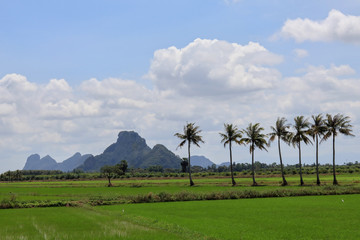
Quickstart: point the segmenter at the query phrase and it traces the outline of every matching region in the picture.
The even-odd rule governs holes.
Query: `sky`
[[[360,40],[360,2],[347,0],[340,1],[330,0],[264,0],[179,0],[69,1],[0,1],[0,171],[22,169],[29,155],[37,153],[42,157],[49,154],[60,163],[77,152],[97,155],[116,140],[120,131],[137,131],[150,147],[160,143],[181,157],[187,157],[187,149],[176,148],[180,142],[173,134],[182,131],[186,122],[193,122],[200,127],[204,142],[200,148],[192,147],[192,154],[205,156],[217,164],[228,161],[229,151],[220,142],[219,132],[224,131],[224,123],[236,124],[240,130],[252,123],[259,123],[267,134],[278,117],[285,117],[291,125],[295,116],[303,115],[311,120],[311,115],[340,113],[350,117],[355,137],[338,136],[336,140],[336,163],[360,161],[360,68],[359,64]],[[267,151],[255,151],[255,160],[268,163],[278,162],[278,151],[275,143]],[[248,146],[234,146],[233,158],[236,163],[251,163]],[[319,147],[320,163],[332,163],[332,141],[325,141]],[[298,149],[282,144],[284,164],[295,164],[298,160]],[[312,164],[315,160],[315,146],[303,146],[303,163]]]

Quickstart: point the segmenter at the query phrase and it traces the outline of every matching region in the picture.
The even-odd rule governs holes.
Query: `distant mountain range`
[[[59,163],[54,160],[51,156],[47,155],[41,159],[39,154],[34,154],[28,157],[25,165],[23,169],[24,170],[60,170],[66,172],[71,171],[85,162],[85,160],[91,156],[93,155],[89,154],[82,155],[79,153],[75,153],[73,156]]]
[[[102,166],[107,165],[114,165],[118,163],[122,160],[126,160],[128,163],[128,167],[141,168],[146,168],[150,166],[160,165],[164,168],[181,168],[180,164],[182,160],[164,146],[160,144],[155,145],[152,149],[147,145],[145,139],[141,138],[135,131],[123,131],[118,134],[117,141],[106,148],[102,154],[95,156],[88,154],[82,155],[79,153],[74,154],[73,156],[58,164],[53,158],[48,155],[42,158],[37,153],[29,156],[23,169],[24,170],[52,170],[71,171],[74,169],[78,169],[86,171],[99,171]]]
[[[216,165],[219,166],[224,166],[229,167],[230,166],[230,162],[223,162],[223,163]]]
[[[216,164],[204,156],[200,156],[194,155],[195,156],[191,156],[191,165],[194,166],[200,166],[204,168],[206,168],[213,165],[213,164],[217,165]]]
[[[204,156],[200,156],[194,155],[195,156],[191,156],[191,165],[194,166],[200,166],[204,168],[211,167],[214,163],[217,167],[222,166],[226,166],[226,167],[230,166],[230,163],[228,162],[224,162],[220,164],[216,164],[209,159]]]

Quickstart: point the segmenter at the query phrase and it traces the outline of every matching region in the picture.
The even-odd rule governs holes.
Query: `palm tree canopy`
[[[355,136],[352,132],[352,126],[350,123],[350,117],[346,116],[344,116],[341,114],[336,114],[333,118],[331,114],[327,114],[327,119],[326,117],[325,123],[327,130],[322,140],[326,140],[333,135],[334,136],[336,137],[339,133],[343,134],[347,136]]]
[[[288,129],[290,128],[290,124],[287,124],[286,121],[287,121],[284,117],[282,118],[278,118],[276,122],[275,126],[271,126],[271,128],[272,132],[268,134],[270,136],[269,140],[269,144],[277,138],[275,137],[277,137],[284,141],[284,142],[288,144],[290,143],[291,133]]]
[[[302,141],[306,144],[312,144],[312,141],[306,136],[310,135],[310,129],[309,131],[310,124],[308,120],[309,119],[305,119],[304,116],[298,116],[294,118],[295,124],[293,127],[294,127],[295,131],[293,134],[292,139],[293,146],[295,147]]]
[[[179,133],[176,133],[173,135],[183,140],[178,146],[179,149],[179,147],[181,148],[187,141],[191,144],[192,143],[199,147],[200,147],[199,142],[204,143],[203,139],[202,141],[202,136],[201,136],[198,134],[202,131],[199,128],[199,126],[195,126],[195,123],[187,123],[184,127],[183,131],[185,132],[183,134]]]
[[[252,153],[255,149],[256,147],[260,149],[261,150],[266,150],[267,152],[266,146],[268,146],[266,139],[265,140],[266,136],[267,135],[260,133],[265,129],[259,126],[261,125],[258,123],[257,123],[253,125],[252,124],[251,122],[247,128],[243,130],[243,133],[248,137],[243,137],[240,142],[242,143],[249,144],[250,144],[250,153]]]
[[[224,147],[231,142],[234,142],[238,144],[241,144],[240,140],[242,137],[242,132],[238,129],[236,125],[235,126],[232,124],[224,124],[224,133],[219,133],[219,134],[222,138],[221,143],[224,143]]]
[[[317,114],[319,115],[312,115],[313,122],[311,125],[310,130],[310,134],[314,140],[316,136],[317,136],[323,137],[327,130],[327,125],[326,127],[325,122],[323,118],[322,114]]]

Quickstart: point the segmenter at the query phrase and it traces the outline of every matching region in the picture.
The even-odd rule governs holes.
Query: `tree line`
[[[83,170],[75,169],[73,171],[67,172],[63,172],[59,170],[21,170],[7,171],[1,174],[0,175],[0,181],[6,181],[10,182],[15,181],[28,181],[59,180],[73,180],[78,179],[87,180],[91,180],[107,178],[104,172],[84,172]],[[127,178],[147,178],[170,177],[183,177],[188,176],[188,165],[184,168],[165,168],[159,165],[155,165],[144,168],[138,168],[128,167],[125,172],[118,172],[121,174],[113,174],[111,179],[118,178],[122,179]],[[230,165],[219,165],[214,164],[207,167],[196,166],[192,165],[191,170],[194,175],[198,177],[215,176],[230,176]],[[257,175],[275,176],[281,174],[280,164],[275,162],[271,163],[263,163],[255,160],[254,167]],[[360,163],[356,161],[337,165],[336,170],[337,173],[360,173]],[[233,167],[234,175],[239,176],[251,176],[252,163],[237,163],[233,162]],[[284,165],[284,174],[291,175],[299,174],[299,164]],[[327,174],[332,172],[332,165],[328,164],[319,164],[319,174]],[[303,164],[303,168],[304,174],[315,174],[315,163],[311,164]],[[184,158],[182,162],[187,162],[187,158]]]
[[[287,123],[287,119],[282,117],[277,119],[274,126],[271,126],[271,132],[267,134],[264,133],[264,128],[260,126],[260,123],[250,124],[244,129],[240,130],[235,124],[224,123],[224,131],[219,133],[224,147],[229,146],[229,153],[230,167],[232,186],[236,185],[233,172],[232,149],[233,143],[240,145],[248,145],[252,160],[251,164],[252,168],[252,174],[253,186],[258,185],[255,178],[254,157],[256,149],[267,151],[267,147],[270,147],[271,142],[277,140],[282,179],[282,185],[285,186],[288,184],[285,177],[284,168],[281,152],[281,141],[298,149],[299,159],[299,165],[300,185],[304,185],[302,174],[301,149],[301,143],[306,145],[315,143],[316,150],[315,159],[317,181],[317,185],[321,184],[319,176],[318,147],[320,143],[332,138],[333,172],[333,184],[337,186],[335,156],[335,139],[340,134],[347,136],[355,136],[352,132],[352,126],[350,123],[350,117],[339,114],[333,115],[327,113],[325,117],[321,114],[311,116],[312,120],[303,116],[296,116],[294,119],[294,124]],[[190,149],[192,143],[200,148],[200,143],[204,143],[202,137],[200,128],[193,123],[187,123],[183,129],[183,133],[175,133],[174,136],[178,137],[181,141],[177,148],[182,147],[187,143],[188,155],[188,169],[190,186],[194,185],[191,174],[191,166]]]

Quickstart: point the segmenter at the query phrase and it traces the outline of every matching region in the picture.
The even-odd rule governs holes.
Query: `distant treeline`
[[[22,170],[10,171],[0,174],[0,181],[20,181],[43,180],[55,180],[78,179],[101,179],[106,177],[104,173],[98,172],[94,172],[90,173],[75,169],[73,172],[63,172],[59,170]],[[178,169],[164,168],[161,166],[151,166],[145,169],[139,168],[128,168],[125,173],[114,174],[113,178],[152,177],[187,177],[187,169]],[[215,164],[206,168],[198,166],[192,166],[192,171],[195,176],[230,176],[230,166],[217,166]],[[281,175],[281,169],[280,164],[275,163],[269,164],[258,162],[254,163],[256,175]],[[360,173],[360,163],[356,160],[355,163],[350,162],[343,165],[337,165],[336,173]],[[234,174],[238,176],[251,176],[251,164],[247,163],[234,163],[233,166]],[[283,168],[286,175],[293,175],[298,174],[299,168],[298,164],[293,165],[288,165]],[[303,164],[303,173],[308,174],[316,174],[315,164]],[[332,173],[332,164],[325,164],[323,165],[319,165],[319,172],[322,174],[328,174]]]

